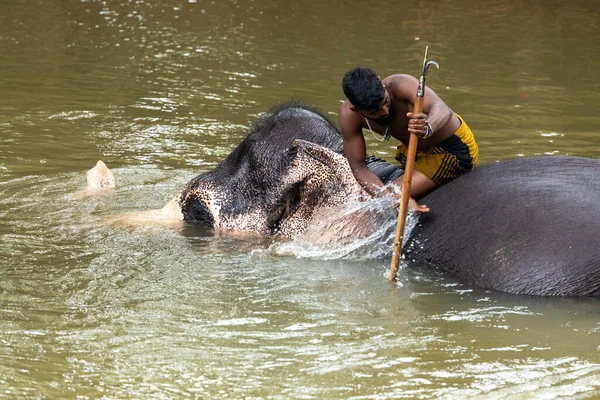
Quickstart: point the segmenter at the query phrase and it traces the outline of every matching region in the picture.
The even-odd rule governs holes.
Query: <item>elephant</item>
[[[600,247],[594,244],[600,232],[600,210],[596,198],[600,193],[600,160],[568,156],[540,156],[506,160],[481,166],[436,189],[418,201],[430,207],[430,212],[420,216],[404,247],[408,258],[442,270],[473,286],[516,294],[555,296],[600,296]],[[355,180],[346,160],[342,155],[343,142],[338,129],[319,112],[301,105],[285,104],[258,121],[252,133],[214,170],[189,182],[178,199],[185,221],[226,228],[248,221],[236,227],[264,233],[294,237],[316,226],[315,221],[332,207],[343,205],[351,196],[364,201],[370,198]],[[363,231],[351,229],[352,235],[368,234],[368,218],[352,214],[352,220],[340,219],[337,224],[318,231],[321,241],[334,241],[347,230],[347,223],[359,221],[366,227]],[[368,164],[386,184],[404,173],[397,166],[376,158]]]
[[[554,296],[600,296],[600,247],[595,244],[600,231],[600,209],[596,196],[600,194],[600,160],[569,156],[539,156],[500,161],[481,166],[440,187],[418,200],[430,207],[430,212],[420,215],[404,246],[407,259],[455,276],[470,285],[515,294]],[[239,231],[286,238],[293,238],[309,234],[311,240],[320,244],[368,236],[382,220],[381,209],[346,213],[323,226],[321,216],[333,213],[351,201],[374,201],[355,180],[347,160],[343,155],[343,141],[338,129],[320,111],[299,103],[284,103],[257,120],[248,136],[213,170],[193,178],[162,211],[186,222],[226,231]],[[400,167],[370,156],[367,165],[388,185],[404,173]],[[389,213],[397,213],[397,207],[390,207]]]

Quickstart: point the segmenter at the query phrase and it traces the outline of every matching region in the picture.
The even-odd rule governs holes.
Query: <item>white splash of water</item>
[[[366,202],[352,201],[334,208],[323,209],[313,217],[306,231],[287,243],[277,243],[269,247],[269,253],[277,255],[294,256],[300,258],[323,259],[374,259],[386,257],[391,254],[398,214],[398,202],[390,198],[374,198]],[[405,243],[418,219],[412,211],[407,214]]]

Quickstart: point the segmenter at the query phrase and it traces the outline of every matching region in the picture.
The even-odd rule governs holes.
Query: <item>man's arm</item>
[[[412,113],[406,113],[409,119],[408,131],[422,137],[426,135],[428,131],[428,123],[431,128],[431,135],[427,136],[428,137],[432,136],[434,132],[436,132],[447,126],[453,116],[453,112],[437,95],[433,90],[427,88],[427,94],[425,97],[423,105],[423,112],[418,114]]]
[[[454,113],[437,94],[433,90],[426,86],[422,113],[416,114],[410,112],[406,114],[409,119],[408,131],[422,137],[427,134],[427,123],[431,126],[433,132],[443,129],[449,123]],[[414,105],[415,98],[418,87],[418,80],[410,75],[401,75],[394,83],[394,87],[395,95]]]
[[[384,185],[375,173],[368,169],[366,162],[366,146],[362,130],[362,124],[359,115],[350,109],[350,103],[347,101],[342,104],[339,113],[339,122],[341,130],[343,134],[343,143],[345,156],[348,160],[354,176],[361,186],[370,194],[374,196],[378,194]]]

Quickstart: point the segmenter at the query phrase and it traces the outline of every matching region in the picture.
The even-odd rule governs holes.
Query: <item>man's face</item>
[[[360,111],[362,115],[371,120],[381,125],[386,125],[390,122],[392,115],[390,111],[391,105],[391,98],[386,89],[384,97],[385,96],[378,110],[364,111]]]

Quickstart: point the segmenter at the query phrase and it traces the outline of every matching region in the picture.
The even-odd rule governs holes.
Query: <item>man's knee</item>
[[[433,190],[438,186],[435,182],[425,175],[417,170],[413,170],[410,188],[410,197],[417,199],[425,195]],[[402,188],[403,182],[404,176],[400,176],[394,183]]]
[[[424,196],[439,186],[434,181],[422,173],[415,170],[412,177],[410,196],[416,199]]]

